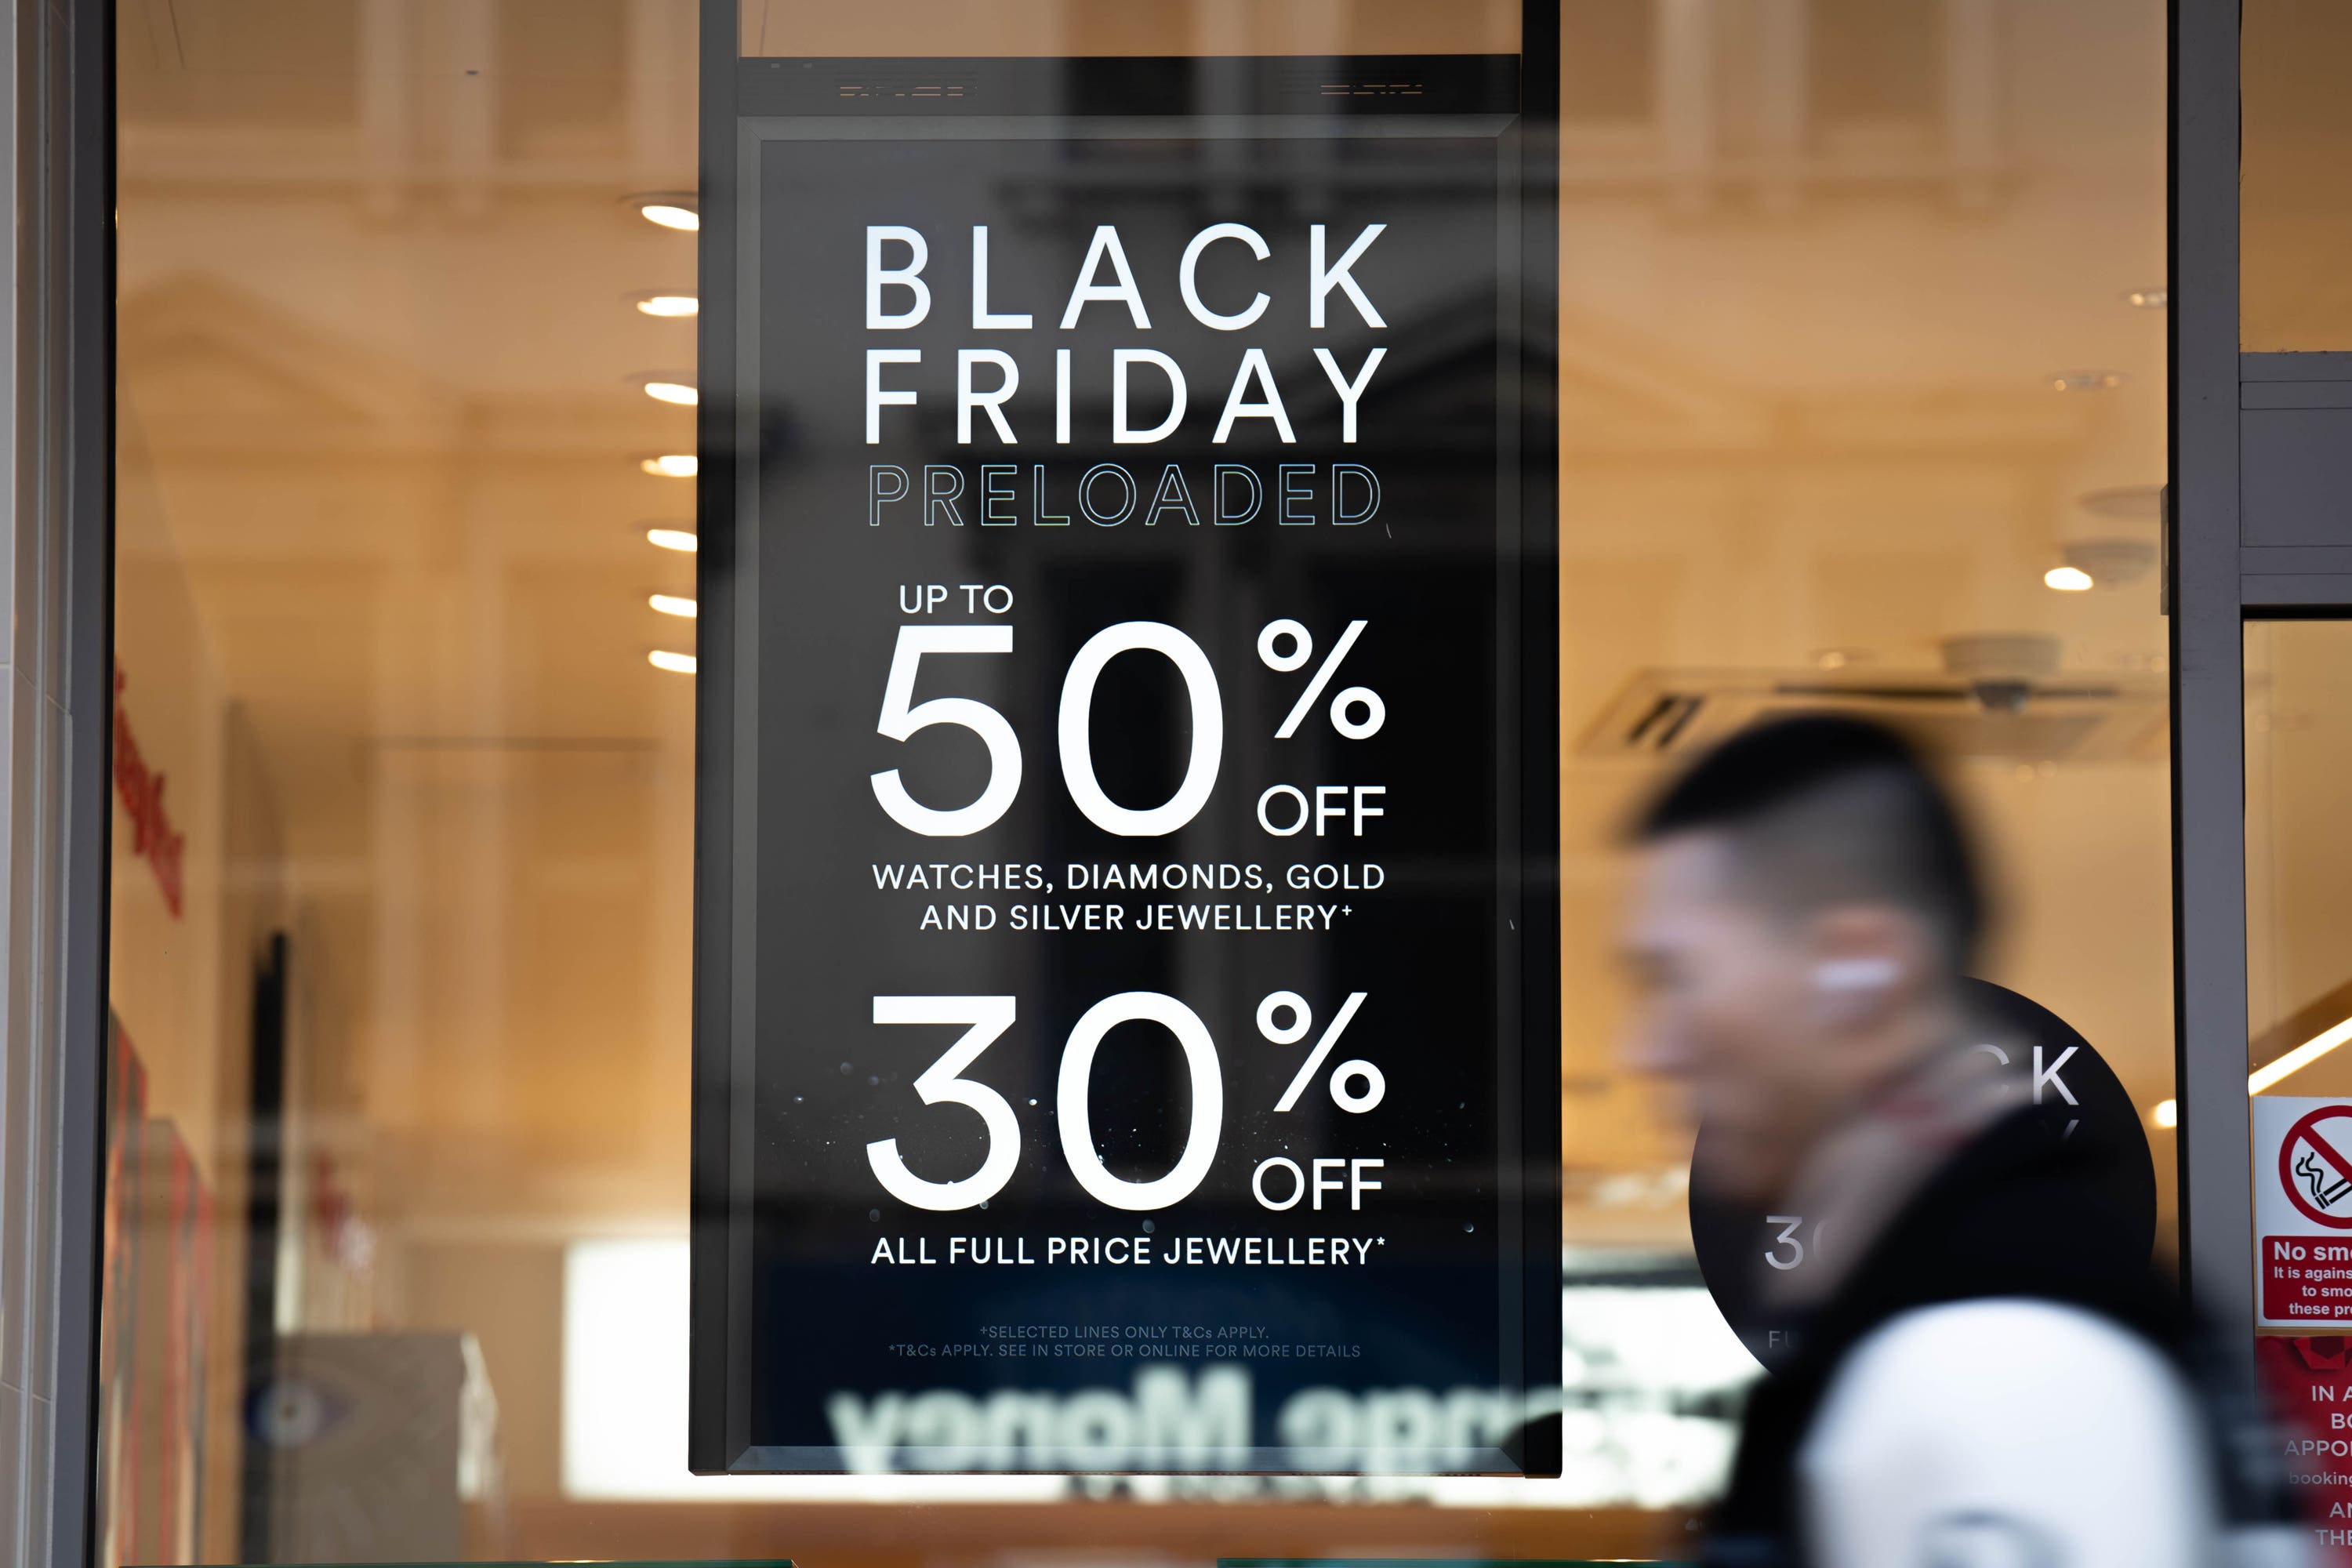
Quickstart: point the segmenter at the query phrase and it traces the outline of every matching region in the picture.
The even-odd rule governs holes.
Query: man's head
[[[1889,1079],[1939,1045],[1951,1026],[1955,979],[1967,968],[1984,920],[1983,896],[1958,815],[1918,754],[1893,731],[1860,720],[1825,715],[1785,719],[1739,732],[1702,757],[1651,803],[1631,833],[1639,858],[1626,931],[1628,954],[1643,993],[1633,1049],[1636,1066],[1682,1085],[1690,1116],[1709,1127],[1710,1181],[1727,1196],[1754,1201],[1781,1196],[1807,1152]]]

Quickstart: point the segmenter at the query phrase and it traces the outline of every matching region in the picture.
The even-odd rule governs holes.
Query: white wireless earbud
[[[1893,961],[1885,958],[1857,958],[1825,961],[1815,967],[1813,981],[1815,990],[1826,994],[1846,994],[1884,989],[1892,984],[1896,977],[1896,967]]]

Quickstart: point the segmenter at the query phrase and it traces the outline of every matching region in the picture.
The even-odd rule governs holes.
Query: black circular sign
[[[2032,1103],[2050,1123],[2052,1137],[2105,1145],[2113,1157],[2085,1163],[2114,1188],[2105,1195],[2114,1211],[2127,1215],[2153,1249],[2156,1220],[2156,1186],[2152,1159],[2138,1110],[2113,1071],[2092,1045],[2064,1021],[2037,1003],[1993,983],[1971,978],[1961,981],[1966,1014],[1986,1032],[1988,1043],[1978,1047],[2002,1057],[2022,1103]],[[1730,1202],[1712,1193],[1707,1178],[1711,1141],[1703,1123],[1694,1142],[1688,1214],[1697,1265],[1716,1305],[1752,1355],[1769,1372],[1792,1350],[1793,1315],[1765,1304],[1765,1286],[1773,1272],[1803,1269],[1815,1260],[1821,1243],[1814,1217]]]

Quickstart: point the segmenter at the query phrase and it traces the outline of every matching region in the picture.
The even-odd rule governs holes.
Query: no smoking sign
[[[2258,1097],[2252,1106],[2260,1322],[2271,1328],[2352,1323],[2352,1102],[2304,1097]]]

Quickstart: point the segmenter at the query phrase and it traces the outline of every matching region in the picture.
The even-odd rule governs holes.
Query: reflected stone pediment
[[[181,274],[123,299],[119,314],[123,395],[135,402],[149,440],[158,449],[364,451],[448,446],[458,426],[457,400],[411,364],[315,328],[298,316],[232,284],[201,274]]]

